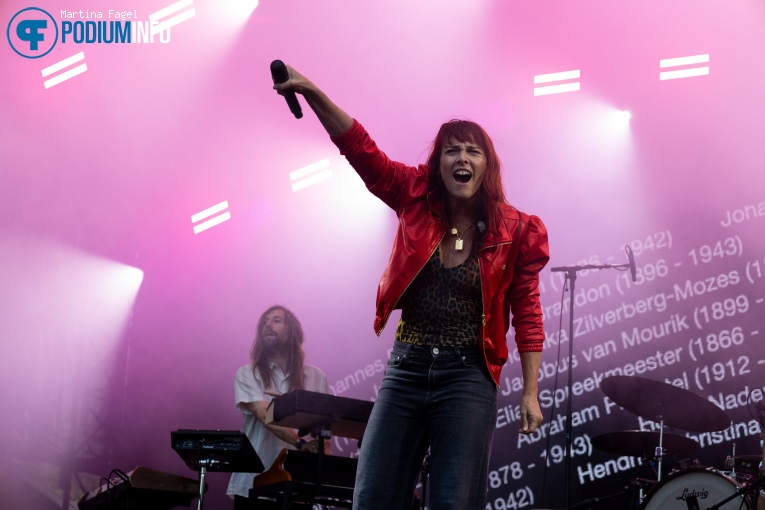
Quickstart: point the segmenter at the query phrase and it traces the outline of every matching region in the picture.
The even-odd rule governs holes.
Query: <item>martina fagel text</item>
[[[76,11],[62,10],[60,12],[60,19],[116,19],[123,20],[138,19],[137,10],[119,11],[111,9],[107,11],[105,16],[103,11],[74,10]]]

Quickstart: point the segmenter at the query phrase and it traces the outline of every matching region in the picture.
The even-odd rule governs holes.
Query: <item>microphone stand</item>
[[[564,506],[565,510],[570,510],[571,459],[572,427],[572,388],[573,356],[574,324],[575,284],[578,271],[589,270],[616,269],[631,269],[634,282],[634,259],[630,248],[627,244],[624,249],[627,251],[630,263],[624,264],[614,264],[561,266],[551,268],[551,272],[565,272],[565,282],[570,282],[569,327],[569,341],[567,391],[566,429],[565,434],[566,439],[564,452],[565,460],[565,469]]]

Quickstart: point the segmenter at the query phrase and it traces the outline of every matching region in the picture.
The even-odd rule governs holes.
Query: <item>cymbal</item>
[[[654,457],[655,448],[659,446],[659,432],[631,430],[626,431],[607,433],[593,437],[591,441],[593,446],[598,449],[612,454],[639,457]],[[700,444],[695,440],[682,436],[665,432],[663,436],[663,447],[669,454],[687,455],[699,448]]]
[[[703,398],[685,389],[659,381],[633,376],[614,376],[602,379],[600,386],[603,392],[618,405],[639,416],[659,422],[663,417],[665,425],[698,432],[711,432],[726,429],[731,423],[729,416],[720,408]]]

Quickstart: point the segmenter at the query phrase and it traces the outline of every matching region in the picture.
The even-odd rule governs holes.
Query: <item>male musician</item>
[[[316,439],[308,441],[300,437],[296,430],[265,423],[267,408],[273,397],[298,389],[329,393],[329,387],[324,373],[316,367],[304,365],[303,334],[301,324],[293,313],[282,305],[275,305],[266,310],[259,319],[256,337],[250,351],[250,363],[238,369],[235,378],[235,403],[243,415],[242,432],[246,434],[266,468],[270,467],[283,447],[317,453],[318,443]],[[226,493],[235,500],[235,510],[249,508],[248,497],[255,473],[233,473]]]

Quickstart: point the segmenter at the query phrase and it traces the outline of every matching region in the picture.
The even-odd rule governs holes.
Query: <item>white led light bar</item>
[[[180,11],[188,7],[193,6],[193,0],[180,0],[156,12],[149,15],[151,25],[152,35],[155,35],[192,18],[196,15],[195,9],[193,7],[165,20],[161,20],[172,14]]]
[[[192,223],[197,223],[218,213],[229,208],[228,201],[224,201],[191,216]],[[213,227],[223,222],[231,219],[230,211],[227,211],[222,214],[215,216],[208,220],[193,226],[194,233],[196,234]]]
[[[84,52],[80,52],[74,55],[45,68],[41,72],[43,78],[44,78],[73,65],[85,59]],[[61,83],[87,71],[87,63],[82,63],[82,64],[43,82],[45,89],[47,89]]]
[[[330,165],[329,157],[294,171],[289,174],[290,180],[295,181],[292,185],[293,192],[295,192],[332,177],[332,170],[328,168]]]
[[[709,74],[709,66],[703,66],[699,67],[686,67],[688,68],[660,72],[659,77],[660,81],[675,79],[703,76]],[[693,56],[664,59],[660,60],[660,68],[664,69],[668,68],[701,64],[709,62],[709,54],[702,54]]]
[[[571,92],[580,90],[580,83],[578,82],[559,83],[552,85],[542,86],[534,88],[534,96],[538,96]],[[569,80],[580,79],[580,70],[572,70],[568,71],[537,75],[534,76],[534,83],[537,84],[559,82]]]

